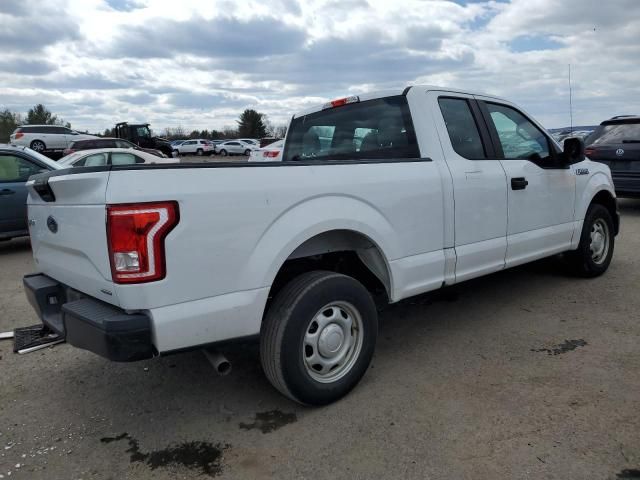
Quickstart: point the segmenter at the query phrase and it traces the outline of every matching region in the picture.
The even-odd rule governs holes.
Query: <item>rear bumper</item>
[[[113,361],[126,362],[141,360],[153,357],[157,353],[152,343],[151,324],[149,317],[140,313],[128,313],[121,309],[82,294],[42,274],[32,274],[24,276],[23,283],[27,298],[44,325],[65,338],[67,342],[76,347],[87,350]]]
[[[623,174],[612,172],[612,178],[617,197],[625,197],[636,198],[640,197],[640,173],[631,173]]]

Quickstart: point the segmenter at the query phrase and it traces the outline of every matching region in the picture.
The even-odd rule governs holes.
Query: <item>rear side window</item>
[[[90,155],[82,159],[74,164],[74,166],[103,166],[107,164],[107,153],[99,153],[97,154]]]
[[[22,158],[12,155],[0,154],[0,183],[5,182],[17,182],[26,181],[30,176],[40,172],[43,168]]]
[[[401,95],[349,104],[320,111],[292,119],[285,145],[284,161],[383,159],[419,158],[419,151],[406,97]]]
[[[487,158],[484,146],[473,114],[467,100],[462,98],[440,98],[439,103],[440,109],[444,118],[448,133],[454,151],[464,158],[471,159],[485,159]]]
[[[603,125],[600,126],[590,135],[585,143],[594,145],[603,144],[640,143],[640,122],[635,123],[622,123]]]
[[[128,153],[120,153],[112,152],[111,157],[111,165],[127,165],[139,163],[145,163],[143,159],[132,154]]]
[[[64,129],[65,128],[61,127],[49,126],[51,127],[41,127],[41,129],[45,132],[43,133],[54,134],[65,134]]]

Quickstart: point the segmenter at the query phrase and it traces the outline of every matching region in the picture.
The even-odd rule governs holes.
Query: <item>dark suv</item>
[[[79,140],[72,142],[68,148],[64,150],[63,154],[64,156],[78,151],[94,149],[111,148],[130,148],[142,151],[161,157],[166,157],[160,150],[147,148],[143,148],[127,140],[116,138],[105,137],[103,138],[99,138],[84,140]]]
[[[585,153],[590,159],[608,165],[611,171],[616,194],[621,197],[640,197],[640,116],[617,116],[603,122],[596,129],[585,141],[586,146]]]

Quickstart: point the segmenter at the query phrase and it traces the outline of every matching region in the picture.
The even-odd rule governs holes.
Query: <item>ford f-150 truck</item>
[[[37,273],[24,277],[25,293],[44,324],[71,344],[116,361],[132,361],[192,348],[218,348],[227,341],[259,338],[261,362],[266,376],[281,393],[300,403],[318,405],[335,401],[352,389],[366,372],[374,351],[378,327],[376,301],[392,302],[562,252],[576,273],[590,278],[604,273],[610,264],[619,223],[616,199],[608,166],[585,159],[582,141],[568,138],[561,149],[541,125],[514,104],[496,97],[425,86],[415,86],[404,89],[342,98],[293,116],[287,133],[282,161],[86,167],[37,175],[29,181],[29,224]]]

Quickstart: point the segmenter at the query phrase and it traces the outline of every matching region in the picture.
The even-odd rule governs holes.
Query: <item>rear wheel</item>
[[[33,140],[30,145],[30,148],[35,151],[41,153],[45,151],[46,147],[43,141],[39,140]]]
[[[198,150],[197,148],[196,155],[198,156],[202,156],[203,154],[203,150],[199,148]]]
[[[585,217],[579,245],[575,251],[568,252],[565,256],[575,274],[586,277],[595,277],[604,273],[608,268],[612,258],[615,243],[613,219],[607,208],[599,204],[592,204],[589,208]]]
[[[355,387],[367,370],[374,351],[377,335],[377,313],[373,299],[363,285],[353,278],[338,273],[314,270],[294,279],[278,293],[267,313],[261,329],[260,355],[263,368],[268,379],[281,393],[295,401],[310,405],[323,405],[338,400]]]
[[[245,156],[249,156],[251,152],[248,148],[247,150],[245,150],[244,154]]]

